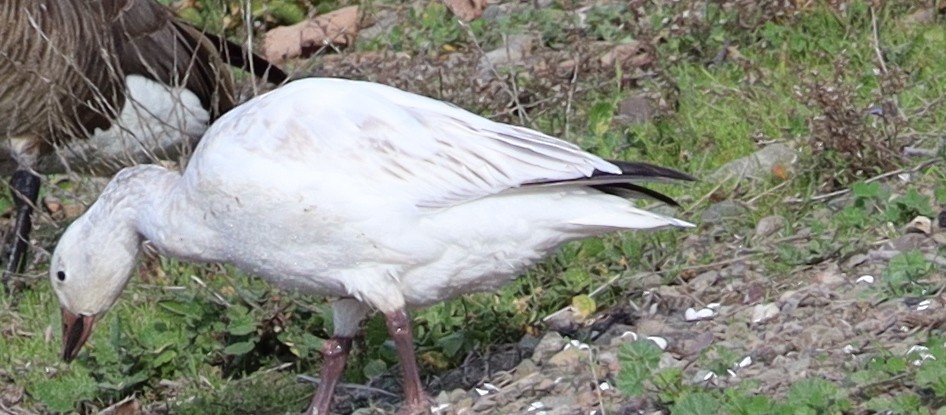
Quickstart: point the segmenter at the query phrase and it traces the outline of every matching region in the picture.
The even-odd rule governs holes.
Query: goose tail
[[[696,226],[692,223],[671,217],[640,209],[626,204],[622,209],[603,211],[593,213],[570,220],[569,224],[591,228],[601,228],[605,230],[622,229],[656,229],[669,227],[690,228]]]

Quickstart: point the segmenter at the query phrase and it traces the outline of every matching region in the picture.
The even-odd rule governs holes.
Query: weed
[[[617,386],[625,393],[634,396],[657,393],[663,403],[668,404],[673,414],[712,414],[722,412],[734,415],[792,414],[834,414],[849,413],[854,407],[851,396],[836,384],[820,378],[806,378],[791,384],[785,396],[780,399],[753,393],[753,381],[739,380],[725,389],[717,389],[682,383],[682,371],[678,368],[657,369],[662,352],[649,341],[641,340],[624,346],[619,355],[621,366]],[[946,367],[943,359],[946,355],[946,345],[943,338],[932,338],[921,351],[900,357],[887,354],[869,359],[864,367],[852,373],[849,379],[862,386],[861,393],[873,397],[864,405],[871,410],[913,414],[930,414],[929,407],[939,407],[942,402],[946,402]],[[908,376],[915,381],[916,391],[891,397],[876,397],[875,392],[889,380]]]
[[[908,295],[920,296],[929,294],[932,287],[929,283],[923,280],[932,270],[932,265],[927,261],[922,252],[914,250],[902,253],[892,258],[884,274],[884,281],[886,289],[893,297],[900,297]]]

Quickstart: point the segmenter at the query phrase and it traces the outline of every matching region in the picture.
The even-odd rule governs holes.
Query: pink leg
[[[352,337],[345,337],[335,336],[325,342],[323,348],[323,366],[321,371],[320,380],[316,394],[314,395],[307,411],[305,415],[327,415],[331,413],[330,411],[335,387],[344,370],[346,362],[352,343]]]
[[[394,312],[384,314],[389,333],[395,342],[402,368],[405,402],[402,412],[413,414],[424,414],[429,413],[429,400],[424,392],[420,379],[413,343],[413,338],[411,326],[411,322],[405,309],[402,308]]]

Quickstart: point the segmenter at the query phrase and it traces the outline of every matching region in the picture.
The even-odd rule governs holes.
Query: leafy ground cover
[[[944,138],[946,75],[946,27],[937,2],[647,1],[581,1],[495,2],[469,23],[459,22],[445,3],[358,2],[361,29],[347,49],[324,48],[314,55],[285,63],[299,75],[340,76],[386,83],[452,102],[497,120],[530,126],[562,137],[602,156],[645,160],[687,171],[703,179],[692,186],[659,188],[681,201],[683,208],[652,207],[700,224],[697,230],[626,234],[574,243],[499,292],[465,297],[413,313],[417,344],[425,375],[443,413],[604,413],[743,414],[940,413],[946,399],[944,266],[946,186]],[[102,321],[87,350],[70,366],[60,362],[56,303],[44,277],[46,254],[66,220],[94,198],[99,179],[52,178],[34,261],[17,298],[0,296],[0,413],[76,412],[217,414],[295,412],[305,407],[313,386],[295,378],[318,373],[320,346],[331,330],[330,308],[320,299],[286,294],[225,267],[188,265],[157,258],[147,258],[117,307]],[[390,413],[396,405],[396,357],[381,319],[371,319],[359,340],[340,397],[340,409],[365,413]],[[253,1],[254,34],[341,8],[349,2]],[[240,5],[187,0],[173,4],[187,20],[238,39],[246,37]]]

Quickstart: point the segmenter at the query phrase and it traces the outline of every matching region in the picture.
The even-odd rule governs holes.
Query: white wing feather
[[[400,193],[418,207],[444,207],[494,194],[529,183],[587,177],[595,170],[620,174],[618,167],[569,143],[533,130],[494,122],[446,103],[378,84],[337,79],[313,78],[293,82],[291,86],[275,90],[237,108],[218,120],[201,143],[201,147],[221,146],[239,141],[239,146],[252,151],[255,156],[271,151],[274,159],[310,163],[332,176],[342,175],[349,179],[366,178],[380,188]],[[252,128],[266,128],[254,134]]]

